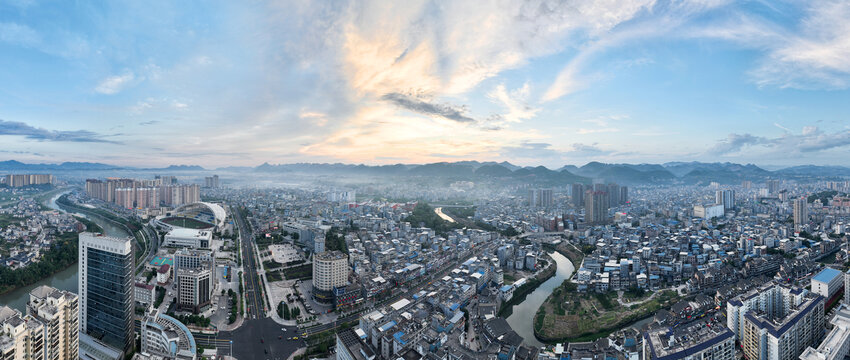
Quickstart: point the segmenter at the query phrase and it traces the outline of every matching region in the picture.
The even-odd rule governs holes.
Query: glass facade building
[[[126,353],[132,352],[134,342],[133,316],[134,312],[134,291],[133,287],[134,253],[131,238],[116,238],[90,233],[81,233],[80,238],[80,318],[81,330],[90,336]]]

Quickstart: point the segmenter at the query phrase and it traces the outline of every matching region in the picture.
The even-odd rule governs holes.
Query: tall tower
[[[583,184],[578,183],[574,183],[571,187],[571,197],[573,205],[577,208],[583,206],[584,206],[584,198],[585,188]]]
[[[588,190],[585,194],[585,222],[592,224],[601,224],[606,222],[607,218],[610,199],[609,201],[608,193],[603,191],[596,191]]]
[[[134,341],[134,330],[133,326],[134,304],[133,274],[134,270],[134,251],[132,237],[121,238],[107,236],[97,233],[84,232],[79,235],[79,293],[80,305],[79,320],[81,332],[102,341],[126,354],[132,352]]]
[[[735,190],[716,190],[716,199],[715,203],[724,205],[724,210],[729,210],[735,207]]]
[[[793,202],[793,209],[794,225],[802,225],[808,221],[808,213],[807,200],[804,196],[803,198],[795,199]]]

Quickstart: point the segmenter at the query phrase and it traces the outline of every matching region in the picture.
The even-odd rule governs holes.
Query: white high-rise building
[[[316,299],[325,302],[329,302],[333,300],[333,291],[335,287],[341,287],[348,284],[348,276],[349,272],[348,257],[340,251],[326,251],[326,252],[315,254],[313,261],[313,294]]]

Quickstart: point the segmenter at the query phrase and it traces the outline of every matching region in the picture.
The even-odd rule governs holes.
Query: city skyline
[[[457,3],[422,2],[398,4],[346,2],[319,3],[197,4],[46,4],[36,1],[17,1],[0,5],[0,81],[7,85],[0,95],[0,158],[35,163],[90,161],[132,166],[181,164],[254,166],[264,163],[330,162],[378,164],[451,162],[464,160],[501,161],[554,168],[596,160],[608,163],[663,163],[669,161],[737,162],[779,166],[804,164],[847,165],[845,153],[850,142],[846,100],[850,83],[850,27],[843,20],[850,16],[850,4],[831,1],[795,3],[708,1],[674,2],[636,0],[610,3]]]

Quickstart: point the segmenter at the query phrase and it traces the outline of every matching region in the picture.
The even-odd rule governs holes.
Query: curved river
[[[524,342],[533,346],[540,347],[544,345],[534,337],[533,326],[534,317],[538,309],[545,301],[555,288],[562,284],[564,280],[569,279],[575,269],[573,264],[565,257],[557,252],[552,252],[550,255],[555,262],[557,266],[555,275],[541,285],[526,297],[523,302],[513,307],[513,312],[507,319],[507,321],[514,331],[524,338]]]
[[[0,305],[5,305],[20,311],[26,314],[26,304],[29,299],[29,292],[36,287],[43,285],[47,285],[62,290],[67,290],[78,294],[78,266],[75,264],[53,275],[28,286],[16,289],[7,293],[0,295]],[[124,230],[97,216],[89,216],[76,214],[89,219],[96,223],[104,229],[104,233],[113,236],[129,236]],[[52,198],[46,205],[50,208],[64,212],[68,212],[56,204],[56,199],[62,195],[66,194],[71,191],[67,191],[59,194]]]

